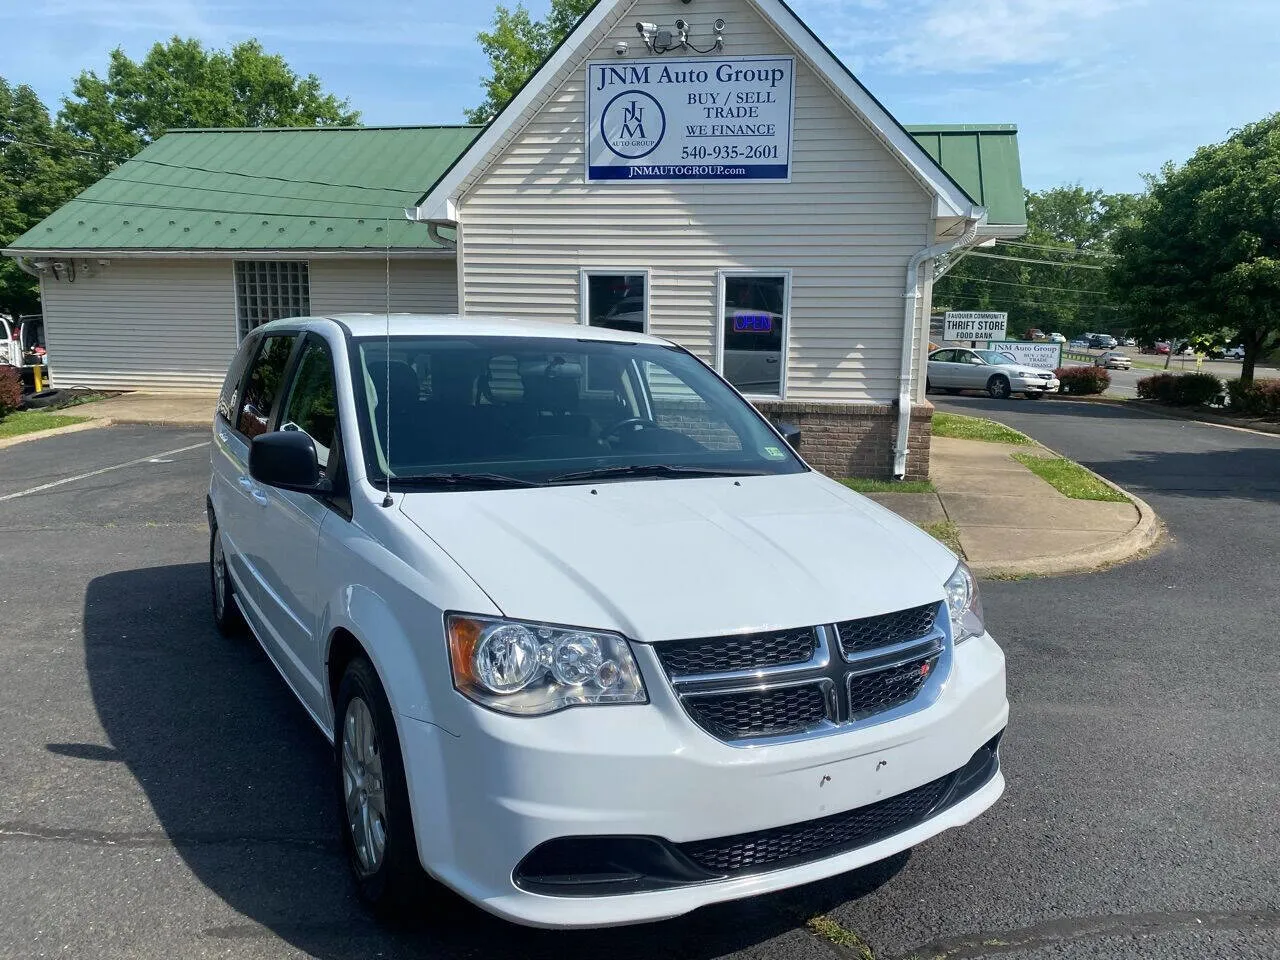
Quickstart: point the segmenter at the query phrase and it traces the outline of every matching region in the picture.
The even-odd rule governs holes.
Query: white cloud
[[[877,59],[894,68],[935,73],[979,72],[1004,66],[1039,65],[1088,59],[1092,51],[1087,49],[1095,24],[1133,0],[988,0],[982,3],[957,3],[950,0],[934,0],[909,17],[898,37]]]

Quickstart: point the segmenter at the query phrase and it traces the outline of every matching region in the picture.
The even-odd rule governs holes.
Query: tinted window
[[[587,298],[586,313],[589,325],[638,333],[643,332],[645,324],[645,274],[588,274],[585,294]]]
[[[330,454],[337,437],[337,409],[335,380],[332,362],[327,345],[322,339],[312,336],[307,341],[303,348],[280,423],[281,430],[298,430],[309,435],[314,442],[322,474],[326,473]]]
[[[254,338],[243,342],[233,358],[222,388],[217,406],[217,415],[229,423],[233,421],[240,398],[240,390],[244,377],[245,369],[259,342]]]
[[[743,393],[781,395],[785,336],[784,323],[786,276],[726,276],[724,280],[724,377]]]
[[[750,405],[730,391],[704,364],[683,350],[659,345],[551,338],[419,336],[357,340],[353,373],[369,478],[375,482],[389,474],[409,484],[422,475],[485,473],[541,483],[584,470],[669,467],[728,473],[773,474],[798,472],[805,469]],[[431,369],[432,389],[424,391],[418,370]]]
[[[246,436],[252,438],[267,431],[271,410],[283,384],[286,367],[296,336],[295,334],[265,336],[259,351],[252,365],[245,388],[237,425],[238,430]]]

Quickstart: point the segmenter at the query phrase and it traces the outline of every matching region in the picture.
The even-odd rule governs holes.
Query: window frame
[[[738,277],[784,278],[779,382],[779,393],[748,393],[738,390],[741,395],[750,399],[783,400],[787,398],[790,345],[793,277],[791,268],[770,269],[766,268],[730,268],[717,270],[716,312],[714,318],[715,372],[737,389],[725,376],[724,369],[725,339],[726,279]]]
[[[328,478],[330,474],[330,465],[334,459],[335,452],[341,448],[341,411],[337,399],[338,383],[337,368],[332,347],[326,338],[313,331],[303,331],[290,357],[281,401],[275,405],[269,424],[271,431],[277,431],[281,429],[286,411],[295,389],[305,353],[313,341],[319,344],[327,357],[333,378],[335,403],[334,441],[330,446],[330,460],[326,465],[321,467],[322,476]]]
[[[640,275],[644,277],[644,301],[642,334],[650,334],[651,310],[651,268],[591,267],[582,267],[579,271],[579,308],[577,321],[580,325],[595,329],[613,329],[605,327],[594,327],[590,322],[589,300],[590,294],[589,278],[596,276],[633,276]]]

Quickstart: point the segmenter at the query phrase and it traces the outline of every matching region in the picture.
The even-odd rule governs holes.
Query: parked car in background
[[[1223,359],[1243,361],[1245,355],[1245,351],[1242,345],[1237,345],[1227,348],[1223,353]]]
[[[702,361],[665,340],[622,331],[516,320],[357,314],[271,321],[248,334],[232,361],[215,410],[207,507],[213,621],[225,634],[247,625],[333,748],[332,786],[344,850],[358,893],[377,910],[429,915],[433,900],[452,910],[429,876],[501,918],[542,927],[598,927],[671,918],[712,903],[793,887],[883,860],[980,815],[1004,790],[997,749],[1008,718],[1004,655],[984,627],[977,583],[965,563],[921,530],[806,465],[792,449],[799,433],[774,427]],[[298,783],[294,803],[316,803],[314,784]]]
[[[1080,338],[1071,341],[1068,345],[1069,348],[1075,350],[1085,350],[1089,348],[1090,344],[1087,339]]]
[[[993,350],[958,348],[947,348],[930,354],[928,359],[926,389],[935,388],[950,392],[966,389],[982,389],[995,399],[1007,398],[1013,393],[1022,393],[1027,399],[1038,399],[1046,393],[1055,392],[1060,384],[1053,372],[1023,365],[1009,354]]]
[[[1098,349],[1109,350],[1114,348],[1119,345],[1117,341],[1113,336],[1096,334],[1090,337],[1089,346],[1092,349]]]
[[[1094,362],[1095,366],[1113,369],[1129,370],[1132,366],[1132,362],[1131,358],[1122,352],[1114,351],[1108,351],[1099,355]]]
[[[1169,355],[1171,347],[1168,342],[1158,341],[1148,346],[1141,347],[1143,353],[1159,355]]]
[[[1049,333],[1048,339],[1053,342],[1060,343],[1067,343],[1067,338],[1062,334],[1057,332]]]

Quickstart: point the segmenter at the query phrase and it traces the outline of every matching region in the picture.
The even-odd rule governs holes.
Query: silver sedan
[[[1045,393],[1056,392],[1060,383],[1052,371],[1021,365],[1012,355],[994,350],[959,348],[944,348],[929,354],[926,387],[952,392],[962,389],[980,389],[997,399],[1007,398],[1013,393],[1021,393],[1029,399],[1042,397]]]

